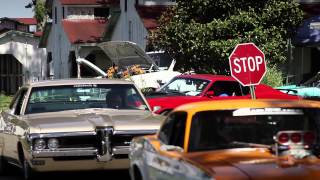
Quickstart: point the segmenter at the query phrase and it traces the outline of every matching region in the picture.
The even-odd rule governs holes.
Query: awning
[[[302,25],[298,28],[297,33],[293,40],[293,44],[295,45],[302,46],[320,46],[320,15],[318,15],[305,20],[304,21]]]

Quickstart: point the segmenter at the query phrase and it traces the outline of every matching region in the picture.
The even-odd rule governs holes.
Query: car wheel
[[[136,167],[134,167],[133,172],[133,180],[143,180],[142,174],[141,174],[140,170]]]
[[[35,178],[35,173],[30,166],[27,160],[25,158],[23,161],[23,176],[25,180],[30,180]]]
[[[7,167],[7,163],[3,156],[0,156],[0,175],[2,175],[6,173]]]

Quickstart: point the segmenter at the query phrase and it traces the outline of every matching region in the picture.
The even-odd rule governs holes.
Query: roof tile
[[[18,21],[20,23],[28,25],[36,25],[37,24],[37,20],[34,18],[11,18],[14,20]]]
[[[102,39],[106,29],[107,23],[108,25],[108,20],[102,19],[104,20],[63,20],[62,22],[64,30],[66,33],[70,42],[74,44],[79,43],[89,43],[98,42]]]
[[[138,13],[141,18],[146,29],[151,30],[155,29],[160,26],[159,25],[158,21],[163,12],[168,8],[168,6],[162,5],[137,5],[136,8]]]

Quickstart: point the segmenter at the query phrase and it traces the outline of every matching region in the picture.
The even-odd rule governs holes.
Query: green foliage
[[[266,84],[273,87],[278,87],[283,85],[283,76],[282,72],[278,69],[277,65],[268,65],[266,74],[262,81],[263,84]]]
[[[2,94],[0,94],[0,113],[2,110],[6,110],[9,106],[10,102],[11,102],[12,98],[11,96],[7,96]]]
[[[45,6],[45,0],[32,0],[24,7],[27,8],[33,8],[34,16],[35,19],[36,17],[38,24],[38,29],[42,30],[42,26],[43,27],[46,20],[47,10]]]
[[[229,70],[228,57],[238,43],[253,42],[263,51],[269,64],[276,64],[286,62],[287,39],[293,36],[295,30],[302,20],[303,16],[303,12],[294,0],[177,0],[177,6],[171,8],[164,14],[160,20],[160,28],[150,36],[150,42],[155,49],[163,49],[170,53],[177,61],[176,67],[180,70],[194,70],[198,73],[206,73],[229,74]]]

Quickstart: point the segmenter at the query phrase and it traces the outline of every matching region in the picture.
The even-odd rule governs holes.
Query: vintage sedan
[[[58,80],[39,82],[26,85],[19,89],[10,106],[9,110],[1,112],[0,121],[0,172],[3,173],[8,163],[16,165],[22,168],[24,172],[25,179],[29,179],[35,172],[92,170],[115,169],[125,169],[129,167],[128,155],[131,139],[136,136],[151,134],[155,134],[160,126],[161,120],[161,116],[155,115],[151,112],[149,106],[141,93],[132,82],[121,80],[95,79],[71,79],[69,80]]]
[[[320,153],[319,149],[320,139],[320,102],[303,100],[236,100],[212,101],[192,103],[181,106],[172,111],[162,125],[157,135],[152,135],[134,138],[131,145],[130,162],[130,173],[132,180],[145,180],[166,179],[183,180],[187,179],[198,180],[282,180],[298,180],[302,179],[307,180],[320,179]]]
[[[249,87],[245,87],[243,86],[233,78],[231,76],[227,76],[207,74],[183,74],[175,77],[169,82],[156,91],[147,93],[146,96],[148,102],[155,113],[165,115],[178,106],[188,103],[195,102],[211,100],[228,99],[247,99],[251,98]],[[262,98],[283,99],[299,99],[299,97],[287,94],[273,88],[267,85],[261,84],[255,86],[255,94],[258,99]]]

